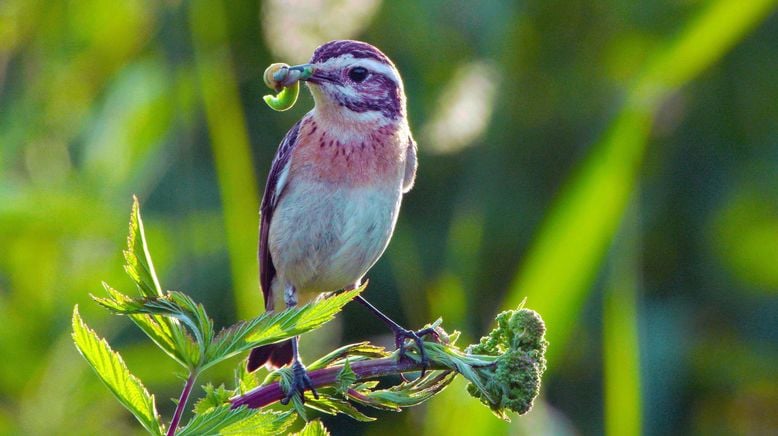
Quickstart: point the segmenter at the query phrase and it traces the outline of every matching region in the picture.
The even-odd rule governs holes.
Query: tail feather
[[[291,363],[293,357],[291,340],[279,343],[267,345],[255,348],[251,350],[247,363],[247,370],[251,373],[261,366],[266,365],[273,368],[279,368],[286,364]]]

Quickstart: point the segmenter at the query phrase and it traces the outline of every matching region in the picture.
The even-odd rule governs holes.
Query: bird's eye
[[[358,83],[362,82],[367,78],[368,74],[368,70],[363,67],[354,67],[349,71],[348,75],[350,79],[354,82]]]

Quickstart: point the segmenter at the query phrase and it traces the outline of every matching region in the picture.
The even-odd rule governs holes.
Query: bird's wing
[[[286,184],[291,155],[298,138],[299,130],[302,120],[292,127],[281,142],[272,163],[260,208],[261,217],[259,233],[260,233],[258,253],[260,274],[260,283],[265,303],[266,310],[271,310],[275,307],[272,292],[272,281],[275,276],[276,272],[269,250],[268,239],[270,226],[275,208]]]
[[[410,191],[413,186],[415,180],[418,163],[417,156],[417,145],[413,137],[409,135],[408,140],[408,144],[406,150],[406,155],[405,170],[403,184],[403,193]]]

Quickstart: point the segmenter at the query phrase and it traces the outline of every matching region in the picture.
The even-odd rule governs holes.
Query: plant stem
[[[175,435],[179,423],[196,379],[198,374],[198,370],[194,370],[190,373],[183,390],[179,398],[179,400],[175,410],[174,415],[167,433],[167,436],[171,436]]]
[[[349,363],[358,380],[372,379],[378,377],[390,375],[397,375],[408,372],[422,371],[422,365],[417,362],[403,360],[398,362],[396,356],[384,357],[384,358],[365,360]],[[243,395],[231,399],[232,409],[245,405],[251,408],[261,408],[280,400],[284,398],[285,394],[279,382],[276,382],[256,388]],[[311,379],[312,387],[317,388],[336,383],[338,375],[342,369],[342,366],[334,366],[312,371],[308,374]],[[450,369],[431,361],[428,370],[441,370]]]

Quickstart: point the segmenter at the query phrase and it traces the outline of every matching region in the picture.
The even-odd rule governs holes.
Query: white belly
[[[304,300],[316,293],[335,291],[347,287],[362,278],[383,253],[392,235],[398,214],[402,195],[400,183],[395,186],[345,188],[319,182],[290,183],[276,207],[269,231],[269,248],[277,273],[277,281],[274,285],[274,293],[279,294],[285,283],[293,285]]]

